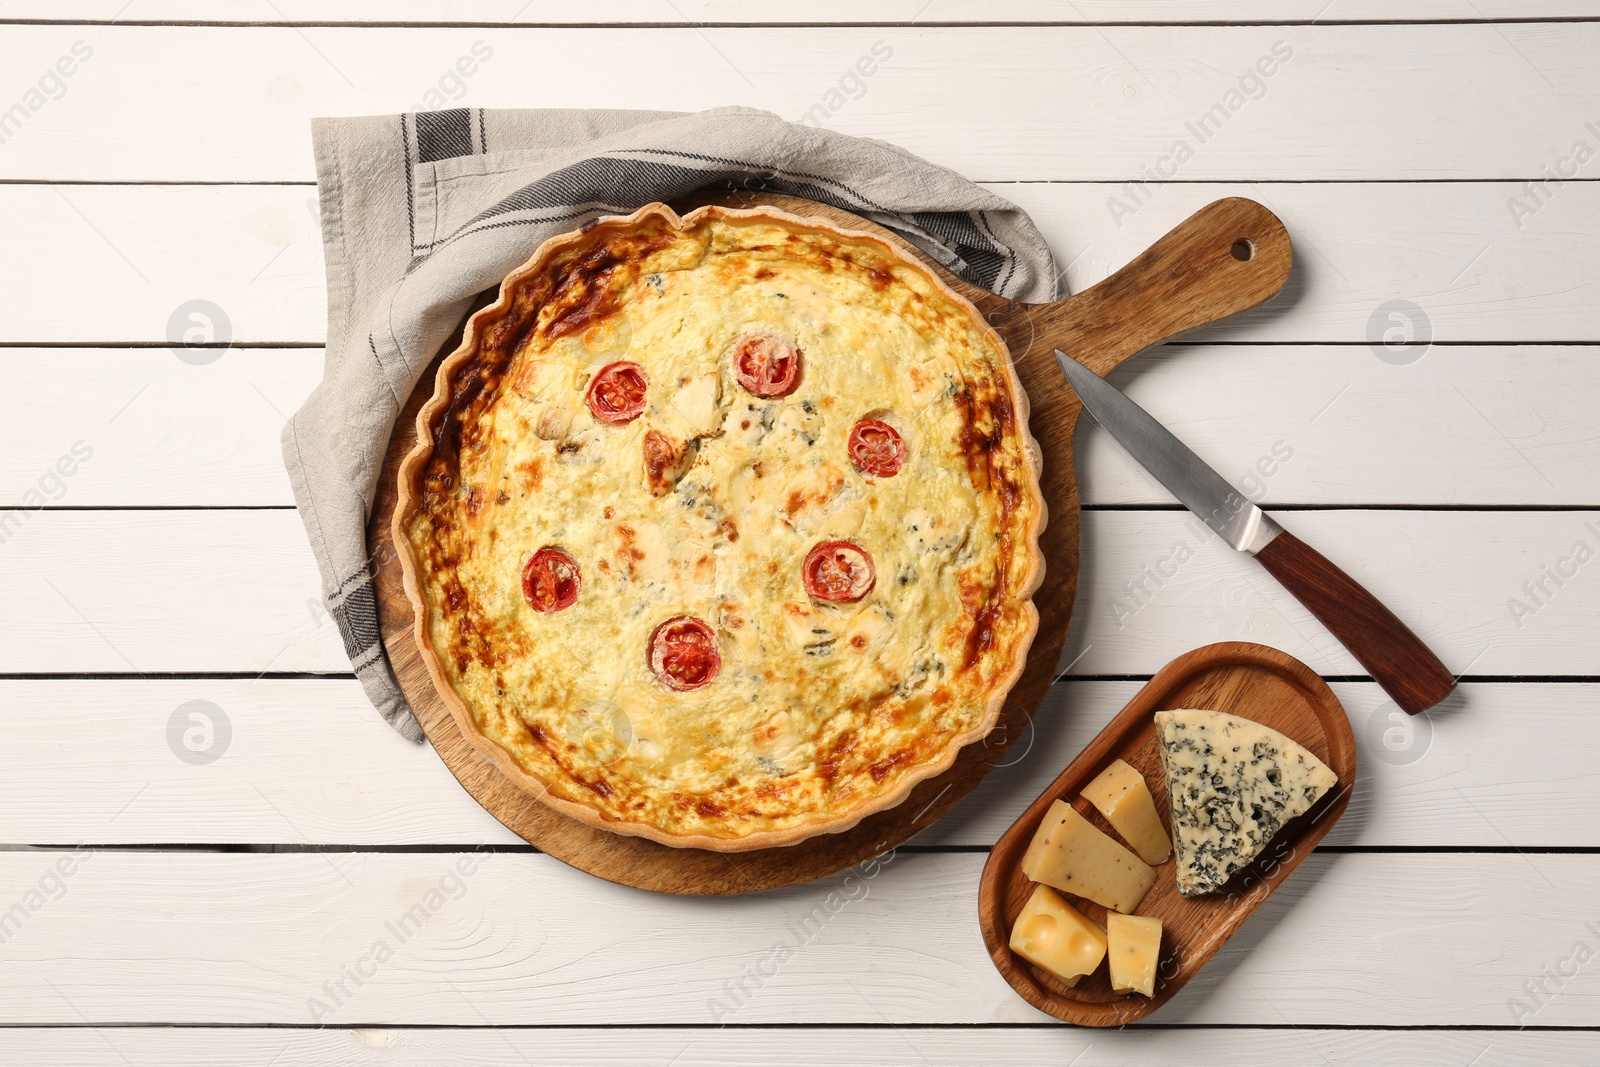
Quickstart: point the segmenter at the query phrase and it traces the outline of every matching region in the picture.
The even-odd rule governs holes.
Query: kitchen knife
[[[1147,412],[1110,383],[1058,349],[1055,358],[1085,408],[1122,448],[1234,549],[1251,554],[1341,642],[1403,710],[1415,715],[1439,702],[1454,689],[1455,679],[1428,647],[1388,609],[1346,573],[1283,528],[1239,492]]]

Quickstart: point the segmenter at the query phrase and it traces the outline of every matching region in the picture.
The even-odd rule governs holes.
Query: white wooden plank
[[[1359,750],[1357,784],[1345,815],[1324,841],[1330,846],[1600,847],[1600,828],[1580,827],[1572,814],[1600,805],[1600,775],[1590,755],[1600,747],[1594,709],[1600,686],[1565,683],[1466,683],[1449,701],[1416,720],[1403,715],[1374,683],[1340,683],[1331,686],[1348,712]],[[918,844],[991,845],[1140,688],[1138,682],[1058,682],[1014,748],[996,759],[997,769],[947,817],[917,839]]]
[[[1437,347],[1415,365],[1395,368],[1359,346],[1184,346],[1157,350],[1120,370],[1114,380],[1259,502],[1270,504],[1600,505],[1600,445],[1588,418],[1600,403],[1594,348],[1563,346]],[[0,352],[11,386],[0,397],[0,417],[11,442],[0,458],[0,505],[16,507],[46,499],[56,506],[286,506],[294,502],[282,465],[279,436],[285,417],[299,406],[321,376],[321,349],[235,349],[200,367],[162,349],[19,349]],[[1101,433],[1085,428],[1078,440],[1080,491],[1087,504],[1168,504],[1172,498]],[[67,477],[51,476],[58,459],[80,440],[94,454]],[[64,369],[74,385],[62,388]]]
[[[0,604],[29,605],[27,615],[10,613],[0,628],[6,650],[0,652],[0,673],[72,671],[161,672],[217,669],[250,671],[349,671],[336,627],[321,606],[320,584],[299,517],[295,511],[226,511],[60,512],[23,510],[1,513],[5,567],[0,569]]]
[[[0,856],[0,901],[33,901],[13,926],[0,967],[0,1019],[13,1025],[123,1022],[381,1025],[831,1022],[835,1024],[1035,1022],[1045,1018],[1014,995],[989,963],[975,920],[974,903],[983,855],[904,855],[816,885],[742,898],[661,898],[600,882],[540,855],[91,853],[76,859],[71,876],[48,879],[62,853],[14,852]],[[1571,968],[1575,943],[1595,944],[1592,892],[1600,856],[1488,854],[1314,854],[1160,1016],[1163,1024],[1346,1025],[1589,1025],[1595,1019],[1597,988],[1583,968],[1536,1009],[1513,1010],[1545,968]]]
[[[1244,196],[1265,204],[1284,221],[1294,242],[1296,267],[1284,292],[1261,307],[1199,335],[1207,339],[1339,341],[1381,345],[1387,336],[1402,350],[1384,354],[1402,368],[1427,358],[1426,348],[1405,349],[1412,341],[1596,341],[1594,308],[1600,304],[1600,272],[1584,249],[1600,244],[1600,183],[1567,183],[1547,193],[1533,190],[1544,202],[1535,213],[1513,215],[1510,204],[1534,205],[1520,183],[1249,184],[1170,184],[1133,190],[1103,185],[996,184],[992,187],[1032,213],[1066,271],[1067,290],[1077,293],[1123,265],[1194,211],[1221,196]],[[1590,145],[1600,154],[1600,136],[1590,134]],[[1410,307],[1391,314],[1396,300]]]
[[[1119,184],[996,183],[991,187],[1031,211],[1051,244],[1071,291],[1081,291],[1122,265],[1193,211],[1216,198],[1239,195],[1264,201],[1286,221],[1295,239],[1298,261],[1288,294],[1200,336],[1220,340],[1369,342],[1394,325],[1380,306],[1397,299],[1415,303],[1427,320],[1425,335],[1437,341],[1600,341],[1600,265],[1589,251],[1600,244],[1600,183],[1566,183],[1518,228],[1506,204],[1523,198],[1515,182],[1479,183],[1169,184],[1149,187],[1139,211],[1113,219],[1108,202],[1131,202]],[[0,259],[0,281],[12,295],[0,342],[167,342],[174,313],[187,302],[204,299],[222,308],[230,340],[255,343],[323,341],[326,310],[314,187],[47,186],[0,184],[0,213],[10,221],[10,255]],[[1393,372],[1424,373],[1417,362]]]
[[[430,747],[405,741],[374,712],[355,679],[194,679],[35,681],[0,681],[0,711],[11,739],[0,794],[0,841],[48,843],[263,843],[363,845],[522,843],[466,794]],[[72,757],[61,739],[62,722],[84,723],[97,743]]]
[[[52,99],[24,104],[30,113],[0,159],[0,178],[303,180],[313,173],[306,122],[312,115],[390,113],[423,104],[429,90],[446,89],[442,102],[475,106],[630,107],[694,110],[737,101],[798,119],[820,103],[820,120],[842,131],[881,137],[981,179],[1112,179],[1135,177],[1183,139],[1195,154],[1181,166],[1184,179],[1534,178],[1585,133],[1600,79],[1590,58],[1600,40],[1600,26],[1583,22],[1385,26],[818,28],[460,29],[6,25],[0,34],[12,70],[48,72],[80,39],[93,54]],[[454,66],[478,39],[494,52],[464,80]],[[863,80],[854,65],[879,40],[894,54]],[[1187,130],[1215,107],[1212,134]],[[1260,62],[1275,75],[1243,83],[1239,81]]]
[[[0,794],[0,841],[44,843],[309,843],[356,846],[514,844],[519,842],[464,793],[430,749],[405,742],[377,717],[353,680],[194,679],[2,681],[0,703],[8,754]],[[1600,748],[1599,685],[1566,683],[1466,684],[1460,696],[1424,720],[1404,720],[1372,683],[1335,683],[1360,745],[1358,783],[1348,812],[1326,841],[1337,846],[1600,848],[1600,824],[1571,814],[1600,808],[1600,778],[1590,755]],[[1059,682],[1029,729],[974,793],[916,842],[920,845],[989,846],[1139,688],[1138,682]],[[62,723],[82,723],[96,743],[89,747],[62,744]]]
[[[292,506],[293,496],[283,464],[279,436],[288,416],[300,406],[322,375],[322,349],[183,351],[186,357],[217,357],[200,366],[163,347],[151,349],[24,349],[0,351],[9,386],[0,396],[0,420],[7,428],[7,447],[0,455],[1,504],[6,507],[37,505],[40,496],[55,506]],[[58,469],[57,462],[79,442],[86,458]]]
[[[1250,496],[1262,504],[1381,504],[1520,505],[1593,504],[1600,493],[1600,465],[1591,452],[1600,445],[1588,413],[1600,408],[1600,376],[1594,347],[1435,347],[1411,366],[1394,366],[1360,346],[1167,347],[1124,365],[1112,379]],[[1076,440],[1084,501],[1094,504],[1171,503],[1171,495],[1123,453],[1109,436],[1085,420]]]
[[[465,1062],[486,1067],[674,1067],[675,1063],[743,1067],[755,1062],[780,1067],[812,1067],[816,1064],[872,1064],[876,1067],[964,1067],[983,1062],[1071,1063],[1076,1067],[1122,1067],[1129,1063],[1165,1067],[1213,1063],[1242,1067],[1278,1067],[1291,1062],[1347,1062],[1383,1067],[1410,1067],[1424,1063],[1503,1067],[1591,1063],[1594,1033],[1527,1030],[1518,1032],[1138,1029],[1106,1032],[1042,1025],[1022,1028],[897,1029],[892,1027],[807,1029],[708,1028],[590,1029],[434,1029],[70,1028],[10,1028],[0,1031],[0,1054],[33,1067],[127,1067],[131,1064],[188,1067],[423,1067]]]
[[[78,511],[0,512],[13,525],[0,574],[0,601],[9,607],[0,634],[0,672],[336,671],[348,669],[334,626],[316,610],[319,586],[298,517],[293,511]],[[1449,667],[1477,675],[1600,675],[1600,585],[1591,577],[1600,521],[1590,512],[1323,511],[1287,514],[1285,524],[1365,584],[1433,645]],[[1109,511],[1084,514],[1083,566],[1073,627],[1062,661],[1076,674],[1148,675],[1183,650],[1218,640],[1253,640],[1281,647],[1326,675],[1360,674],[1357,663],[1251,560],[1200,534],[1187,512]],[[1571,571],[1570,577],[1546,578],[1544,567]]]
[[[1600,523],[1592,512],[1502,512],[1329,511],[1281,514],[1282,523],[1352,575],[1407,622],[1455,672],[1479,675],[1600,674],[1600,645],[1586,635],[1600,613],[1600,584],[1585,580],[1579,557],[1591,561],[1600,547]],[[1251,640],[1282,648],[1325,674],[1360,674],[1357,662],[1251,559],[1210,537],[1187,512],[1090,512],[1083,525],[1082,567],[1073,624],[1062,659],[1077,674],[1145,674],[1186,649],[1219,640]],[[1542,568],[1560,566],[1574,576],[1547,579]],[[1542,580],[1543,591],[1523,587]]]
[[[1600,9],[1592,0],[1375,0],[1147,0],[993,0],[979,8],[948,0],[814,0],[802,9],[748,4],[735,0],[591,0],[583,4],[530,3],[526,0],[71,0],[0,0],[0,19],[41,19],[58,22],[109,20],[125,23],[149,20],[218,23],[312,22],[345,24],[474,22],[524,24],[667,23],[845,23],[900,22],[921,24],[995,22],[1079,24],[1315,21],[1324,24],[1367,20],[1398,21],[1570,18],[1596,15]]]
[[[194,337],[223,342],[321,342],[325,339],[326,295],[315,186],[171,187],[0,185],[0,204],[9,223],[8,246],[17,253],[0,259],[0,280],[15,295],[0,340],[61,342],[133,341],[182,344],[189,328],[211,329]],[[191,320],[180,309],[203,299],[221,310],[209,323]]]

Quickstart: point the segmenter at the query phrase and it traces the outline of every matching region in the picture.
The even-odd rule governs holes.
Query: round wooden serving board
[[[676,848],[596,829],[553,811],[501,774],[461,733],[432,684],[414,641],[412,607],[404,592],[390,533],[399,462],[415,445],[415,414],[434,390],[437,363],[459,344],[453,336],[423,376],[395,424],[368,527],[383,637],[392,668],[432,745],[465,789],[496,818],[539,849],[597,877],[647,890],[689,895],[730,895],[778,888],[822,878],[880,855],[931,825],[979,782],[1016,738],[1050,686],[1070,621],[1078,577],[1079,503],[1073,460],[1073,435],[1080,407],[1051,355],[1059,347],[1102,375],[1142,349],[1247,309],[1280,291],[1293,259],[1288,234],[1274,214],[1252,200],[1219,200],[1196,213],[1117,273],[1081,294],[1048,304],[1024,304],[994,295],[948,273],[888,231],[846,211],[805,200],[769,194],[722,191],[672,205],[682,213],[707,202],[736,207],[770,206],[885,237],[922,260],[980,310],[1005,340],[1032,407],[1030,429],[1044,453],[1041,486],[1050,516],[1040,542],[1047,563],[1043,583],[1034,598],[1041,619],[1025,670],[987,742],[969,745],[945,773],[920,783],[900,806],[869,816],[848,832],[821,835],[791,846],[733,854]]]

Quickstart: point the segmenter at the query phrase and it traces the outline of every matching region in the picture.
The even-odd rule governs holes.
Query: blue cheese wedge
[[[1155,720],[1167,784],[1177,866],[1177,884],[1184,897],[1214,892],[1263,852],[1282,825],[1307,811],[1337,783],[1336,775],[1304,747],[1284,735],[1250,720],[1211,710],[1185,709],[1155,713]]]

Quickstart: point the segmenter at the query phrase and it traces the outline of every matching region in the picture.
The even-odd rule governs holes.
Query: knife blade
[[[1289,532],[1248,499],[1146,411],[1109,382],[1060,350],[1055,351],[1057,362],[1087,412],[1141,465],[1233,549],[1251,554],[1341,642],[1403,710],[1415,715],[1438,703],[1454,689],[1456,681],[1435,654],[1383,604],[1346,573]]]

